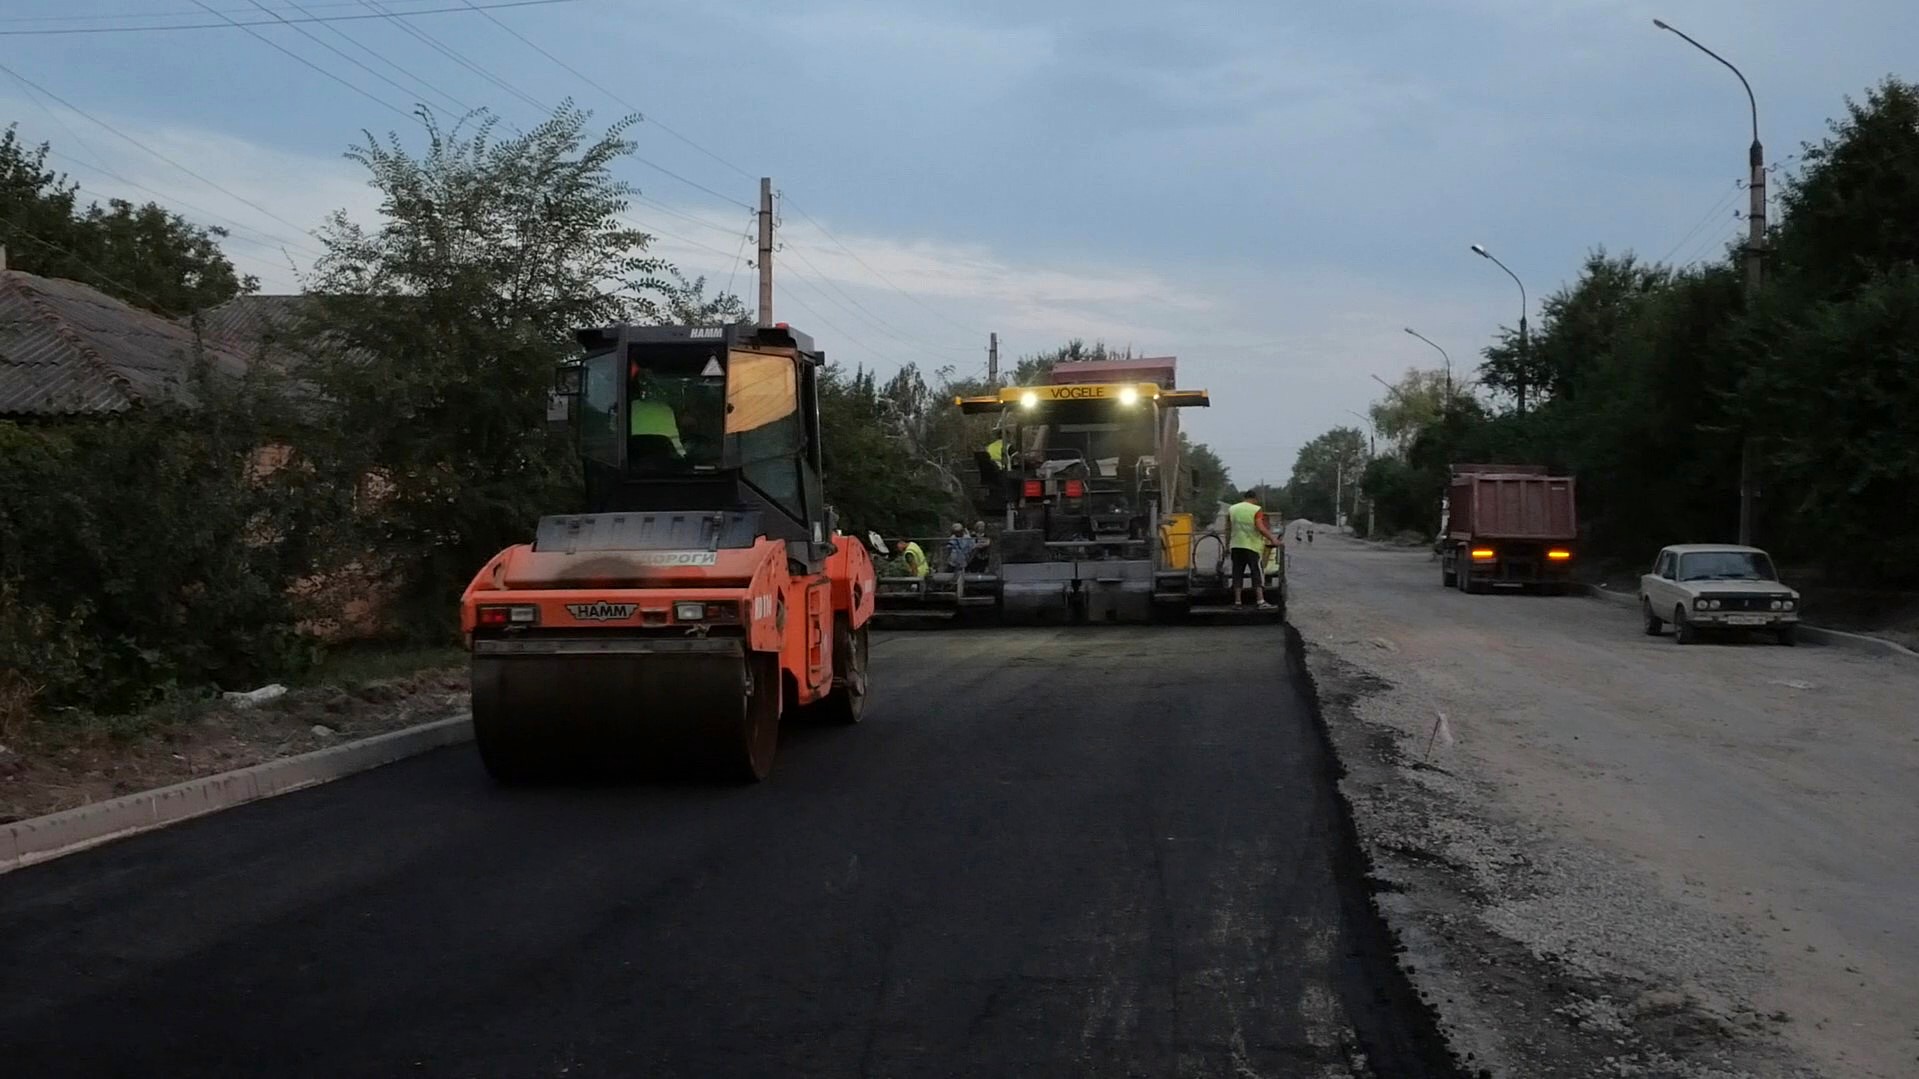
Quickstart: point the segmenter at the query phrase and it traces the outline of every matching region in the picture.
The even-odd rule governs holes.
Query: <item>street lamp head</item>
[[[1409,334],[1417,336],[1416,331],[1409,327],[1405,327],[1403,331]]]
[[[1490,253],[1483,245],[1475,243],[1471,245],[1471,250],[1482,257],[1490,257]]]
[[[1662,20],[1658,18],[1653,18],[1653,24],[1658,28],[1664,30],[1669,30],[1672,28]]]

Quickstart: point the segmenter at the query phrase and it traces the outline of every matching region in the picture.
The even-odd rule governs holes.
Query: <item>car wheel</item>
[[[1644,631],[1647,636],[1659,636],[1663,633],[1664,622],[1654,614],[1648,600],[1642,597],[1641,601],[1642,615],[1644,622]]]
[[[1698,639],[1698,631],[1686,616],[1685,610],[1683,606],[1675,608],[1672,621],[1674,626],[1676,643],[1683,645],[1695,644]]]

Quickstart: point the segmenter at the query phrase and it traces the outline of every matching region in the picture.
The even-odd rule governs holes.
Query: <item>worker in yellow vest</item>
[[[909,575],[918,578],[925,578],[931,570],[922,548],[915,542],[909,539],[902,538],[895,541],[895,552],[904,563]]]
[[[629,438],[664,438],[671,444],[674,454],[683,456],[685,451],[680,435],[676,415],[671,406],[651,395],[650,377],[645,369],[633,363],[629,371]]]
[[[995,439],[986,446],[985,452],[994,463],[1004,469],[1005,464],[1005,444],[1003,438],[995,436]]]
[[[1266,515],[1255,491],[1250,489],[1243,492],[1242,499],[1228,508],[1233,584],[1233,608],[1243,608],[1243,576],[1250,575],[1252,579],[1257,609],[1264,611],[1277,609],[1265,599],[1262,564],[1264,553],[1269,546],[1278,547],[1279,543],[1267,521]]]

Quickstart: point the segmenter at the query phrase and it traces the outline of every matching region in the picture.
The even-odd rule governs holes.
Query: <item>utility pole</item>
[[[1747,215],[1749,230],[1746,254],[1746,292],[1749,311],[1756,302],[1763,285],[1763,261],[1767,218],[1764,152],[1759,133],[1756,98],[1747,79],[1736,66],[1691,37],[1656,17],[1653,21],[1656,27],[1674,34],[1732,71],[1741,83],[1749,99],[1752,138],[1749,150],[1749,210]],[[1753,473],[1754,439],[1749,432],[1742,435],[1739,475],[1739,506],[1738,543],[1749,546],[1753,540],[1753,504],[1756,492]]]
[[[760,207],[758,213],[758,236],[757,265],[759,286],[758,309],[758,325],[763,328],[773,326],[773,198],[770,178],[763,177],[760,182]]]
[[[1343,513],[1342,509],[1343,495],[1343,461],[1336,461],[1335,519],[1333,523],[1336,530],[1340,527]]]
[[[998,366],[999,356],[997,332],[989,333],[988,380],[990,387],[997,389],[999,384],[998,373]]]

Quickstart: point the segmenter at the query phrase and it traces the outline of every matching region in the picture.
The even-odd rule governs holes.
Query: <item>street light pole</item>
[[[1749,307],[1756,301],[1763,284],[1763,258],[1767,215],[1764,152],[1759,133],[1756,99],[1749,82],[1737,67],[1688,35],[1659,19],[1653,19],[1655,27],[1674,34],[1731,70],[1740,81],[1749,99],[1752,139],[1749,150],[1749,188],[1748,237],[1746,255],[1746,288]],[[1739,544],[1751,545],[1754,492],[1752,471],[1753,439],[1749,433],[1742,438],[1740,463]]]
[[[1349,414],[1353,415],[1367,424],[1368,437],[1367,452],[1368,465],[1376,456],[1376,428],[1371,419],[1351,410],[1344,410]],[[1374,531],[1376,501],[1373,497],[1367,496],[1368,518],[1367,537],[1373,537]],[[1359,485],[1356,485],[1353,514],[1356,518],[1360,495]]]
[[[1423,341],[1440,352],[1445,362],[1446,382],[1446,393],[1447,409],[1450,410],[1453,394],[1452,367],[1449,354],[1443,348],[1410,327],[1406,327],[1405,332]]]
[[[1508,267],[1481,244],[1472,244],[1471,251],[1491,261],[1510,276],[1519,288],[1522,300],[1522,309],[1519,324],[1520,348],[1520,364],[1516,386],[1519,412],[1523,415],[1526,407],[1526,377],[1530,356],[1527,314],[1530,307],[1524,284]]]

